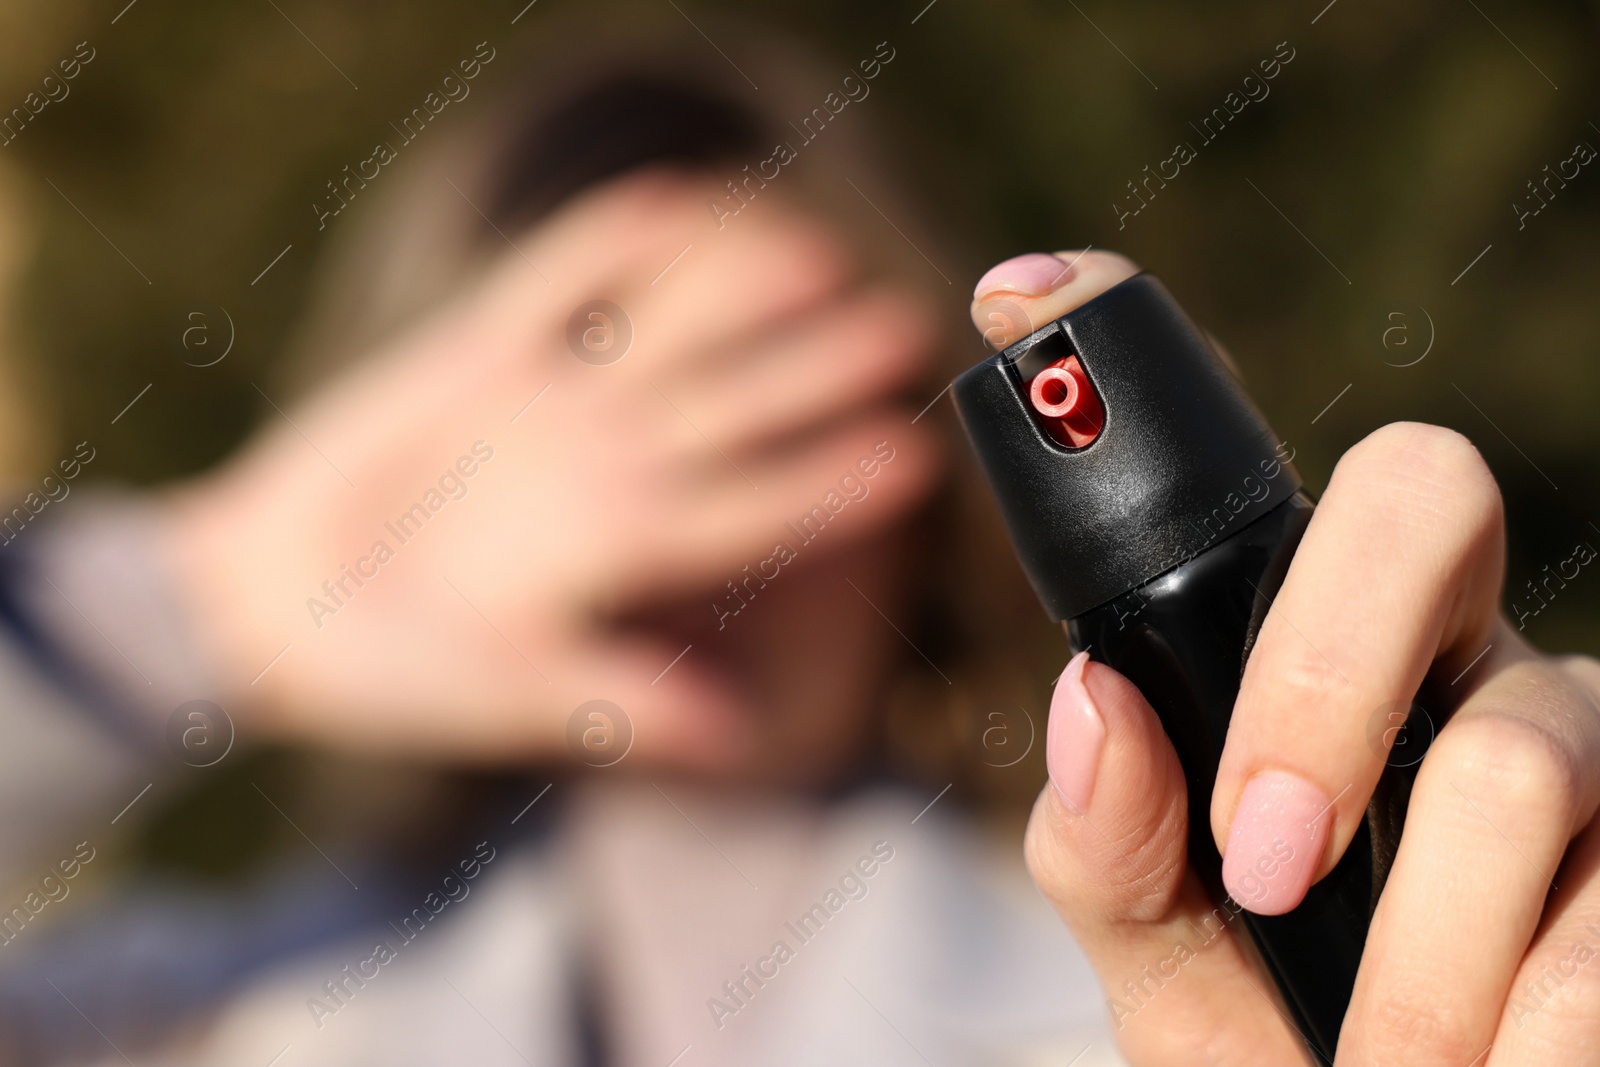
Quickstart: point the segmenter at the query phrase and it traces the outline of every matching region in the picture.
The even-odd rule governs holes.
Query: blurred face
[[[795,470],[798,507],[768,511],[760,489],[746,493],[739,507],[770,522],[770,546],[759,552],[727,555],[719,577],[658,615],[655,624],[680,635],[700,656],[703,669],[739,694],[737,714],[748,732],[739,758],[725,769],[736,777],[791,783],[818,781],[845,768],[872,732],[888,672],[908,651],[900,630],[912,628],[901,610],[908,579],[903,548],[905,524],[937,477],[934,443],[911,420],[916,411],[902,399],[932,359],[929,315],[910,292],[866,284],[854,274],[854,255],[821,220],[773,198],[759,241],[727,262],[729,272],[760,271],[767,256],[790,258],[796,242],[823,242],[830,258],[800,272],[801,284],[817,286],[805,303],[764,320],[706,368],[694,388],[674,397],[698,419],[718,420],[717,404],[750,410],[749,447],[737,465],[758,465],[816,450],[820,459]],[[843,430],[853,423],[873,425],[871,437],[853,437]],[[707,278],[703,295],[715,295],[715,284]]]
[[[734,778],[777,784],[814,784],[846,770],[874,729],[888,671],[906,652],[905,645],[874,605],[905,629],[907,622],[900,609],[906,584],[900,540],[892,530],[839,551],[791,563],[720,632],[699,604],[691,604],[658,623],[706,652],[706,667],[742,694],[738,712],[748,742],[724,771]]]

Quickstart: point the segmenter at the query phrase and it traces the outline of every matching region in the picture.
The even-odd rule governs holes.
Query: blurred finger
[[[326,427],[318,439],[356,437],[348,413],[355,408],[392,413],[390,431],[409,437],[418,421],[489,392],[497,395],[515,381],[519,390],[534,381],[536,389],[550,380],[548,368],[538,366],[533,354],[542,349],[565,350],[568,318],[584,303],[646,284],[653,264],[662,264],[704,225],[704,204],[692,179],[666,171],[636,172],[584,192],[529,232],[516,234],[513,248],[498,254],[485,270],[484,277],[457,300],[418,326],[380,360],[369,361],[305,401],[303,418]],[[369,442],[370,449],[379,453],[390,444],[388,438]],[[372,438],[368,425],[360,424],[361,432]]]
[[[939,474],[938,452],[932,436],[897,413],[868,415],[799,450],[759,461],[747,457],[737,463],[725,456],[713,460],[724,467],[715,483],[700,493],[678,501],[647,556],[636,559],[628,582],[635,594],[669,595],[746,580],[765,581],[799,554],[822,555],[881,530],[923,499]]]
[[[632,172],[579,194],[529,231],[512,235],[511,248],[500,253],[489,275],[479,306],[492,311],[493,327],[514,332],[543,327],[548,318],[563,320],[580,303],[597,298],[618,299],[618,295],[650,280],[683,246],[707,229],[702,182],[692,176],[662,169]]]
[[[819,222],[776,204],[744,225],[719,232],[713,229],[673,251],[682,257],[661,265],[655,277],[637,279],[618,301],[632,320],[635,340],[629,359],[630,369],[654,375],[689,365],[712,361],[726,348],[820,304],[841,290],[855,268],[845,245]]]
[[[908,385],[926,365],[933,328],[927,309],[902,294],[884,290],[829,306],[746,353],[701,368],[672,390],[674,399],[707,437],[732,452],[753,443],[773,439],[813,423],[824,421]],[[703,442],[681,418],[673,423],[684,443],[696,448]]]
[[[602,731],[596,744],[587,744],[582,732],[569,731],[566,740],[569,752],[580,762],[599,767],[627,758],[653,766],[724,772],[747,761],[760,741],[756,725],[749,714],[750,698],[718,663],[706,660],[702,649],[669,644],[653,635],[625,633],[574,648],[561,659],[556,709],[567,714],[591,700],[604,700],[615,706],[616,711],[601,706],[592,725]],[[522,701],[542,696],[524,689]]]

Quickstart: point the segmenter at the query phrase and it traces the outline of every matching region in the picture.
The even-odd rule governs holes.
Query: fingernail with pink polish
[[[1278,916],[1294,908],[1303,898],[1320,863],[1334,816],[1330,802],[1321,788],[1298,775],[1286,771],[1270,770],[1258,772],[1248,780],[1234,815],[1223,860],[1223,882],[1232,898],[1253,913]]]
[[[981,300],[994,293],[1003,291],[1026,296],[1042,296],[1054,291],[1073,277],[1074,267],[1056,256],[1042,253],[1031,253],[1007,260],[991,268],[978,282],[974,291],[974,298]]]
[[[1056,685],[1050,708],[1047,730],[1047,766],[1053,786],[1068,808],[1076,814],[1081,814],[1087,807],[1091,797],[1106,736],[1106,726],[1102,716],[1085,686],[1083,678],[1089,654],[1085,651],[1077,654],[1069,663]]]

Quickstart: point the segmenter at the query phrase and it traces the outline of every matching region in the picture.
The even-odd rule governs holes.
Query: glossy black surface
[[[1020,561],[1051,619],[1065,620],[1071,642],[1132,679],[1160,715],[1189,783],[1190,864],[1219,906],[1196,934],[1196,950],[1227,927],[1273,980],[1295,1025],[1323,1064],[1331,1061],[1377,898],[1394,856],[1420,748],[1409,722],[1400,759],[1391,758],[1361,826],[1336,868],[1290,914],[1268,918],[1245,913],[1225,896],[1208,817],[1216,772],[1248,654],[1314,509],[1292,464],[1293,450],[1273,433],[1238,381],[1158,280],[1144,273],[1119,284],[970,369],[953,383],[956,406],[1004,517]],[[1029,379],[1050,361],[1076,354],[1107,412],[1096,440],[1078,449],[1051,440],[1027,399]],[[1400,725],[1375,708],[1374,759],[1383,758],[1388,731]],[[1148,970],[1138,981],[1161,984]]]
[[[1302,484],[1291,463],[1292,450],[1280,442],[1237,380],[1157,277],[1139,273],[964,372],[952,386],[956,406],[1006,523],[1016,553],[1049,616],[1058,622],[1088,611],[1172,568],[1292,497]],[[1105,423],[1097,439],[1082,448],[1067,448],[1051,439],[1028,400],[1028,382],[1045,364],[1075,354],[1105,408]]]
[[[1227,899],[1221,880],[1221,859],[1210,830],[1210,805],[1217,769],[1246,659],[1313,511],[1311,499],[1301,492],[1199,556],[1148,583],[1066,622],[1070,642],[1133,680],[1155,709],[1176,749],[1188,786],[1190,864],[1218,905],[1217,924],[1247,935],[1283,996],[1289,1014],[1322,1063],[1331,1063],[1373,911],[1395,853],[1417,759],[1414,749],[1406,755],[1409,766],[1388,766],[1367,815],[1341,861],[1290,914],[1273,917],[1254,916]],[[1197,930],[1195,949],[1213,933]]]

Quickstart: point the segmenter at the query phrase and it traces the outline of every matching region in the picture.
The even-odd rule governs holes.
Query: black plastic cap
[[[953,385],[957,409],[995,495],[1022,565],[1052,620],[1061,621],[1090,610],[1159,576],[1247,526],[1301,489],[1291,458],[1235,377],[1156,277],[1140,273],[964,373]],[[1105,407],[1105,424],[1091,444],[1072,450],[1050,439],[1028,399],[1028,381],[1050,361],[1075,353]]]

